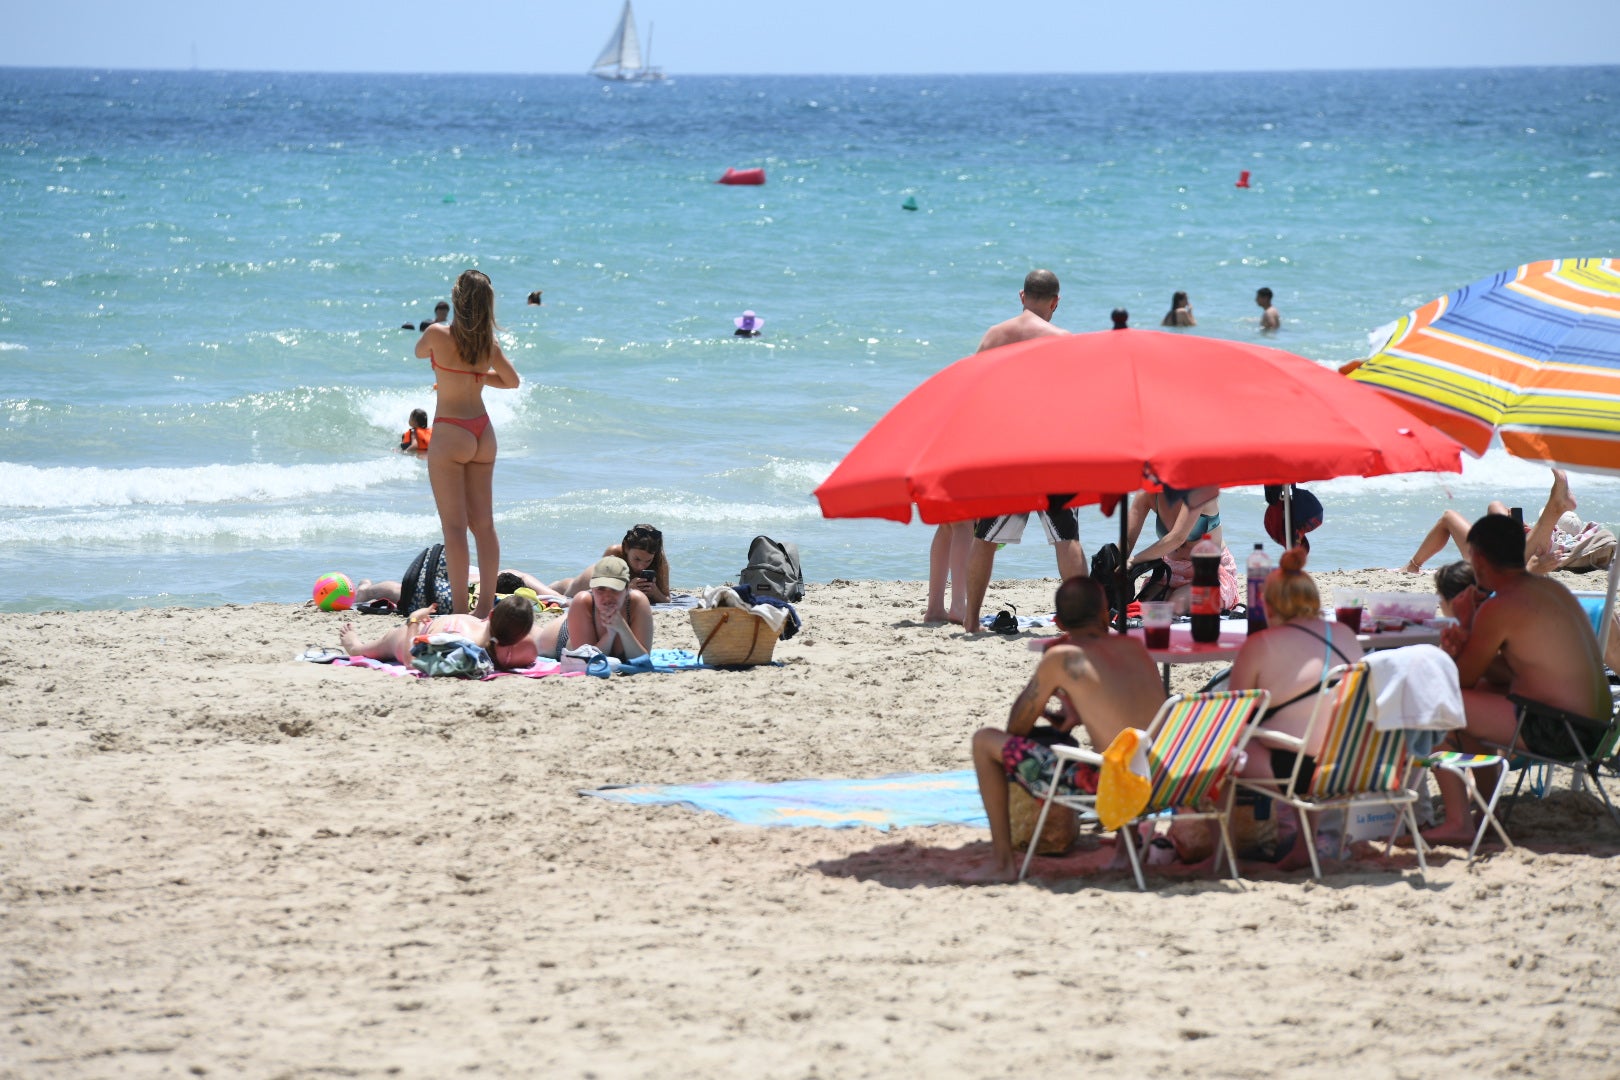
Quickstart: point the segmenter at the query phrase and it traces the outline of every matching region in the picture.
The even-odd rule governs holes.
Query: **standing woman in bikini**
[[[481,396],[485,386],[516,390],[521,380],[495,338],[494,295],[489,278],[478,270],[466,270],[452,289],[454,321],[448,326],[438,322],[427,327],[416,347],[416,357],[429,359],[438,381],[434,436],[427,455],[429,477],[441,522],[448,576],[456,613],[468,611],[469,548],[467,538],[470,529],[477,547],[481,581],[494,582],[499,574],[499,543],[494,526],[492,480],[498,444]],[[494,589],[481,590],[475,616],[485,619],[495,603]]]

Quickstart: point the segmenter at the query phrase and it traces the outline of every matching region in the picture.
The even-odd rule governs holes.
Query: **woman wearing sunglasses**
[[[620,543],[608,546],[602,556],[624,559],[631,571],[631,586],[645,595],[651,603],[667,603],[670,597],[669,564],[663,549],[663,538],[660,530],[649,524],[636,524],[627,531]],[[593,567],[587,567],[580,575],[552,584],[552,589],[566,596],[572,596],[589,588]]]

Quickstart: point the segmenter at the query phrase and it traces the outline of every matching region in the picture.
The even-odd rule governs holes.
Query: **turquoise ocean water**
[[[495,493],[505,562],[551,578],[575,572],[637,520],[664,527],[678,585],[732,578],[755,532],[798,541],[810,578],[924,578],[931,528],[821,519],[810,491],[887,407],[932,372],[972,350],[985,327],[1014,313],[1023,273],[1047,265],[1063,280],[1060,326],[1102,330],[1114,306],[1153,326],[1178,288],[1191,293],[1201,334],[1256,340],[1255,288],[1272,286],[1285,321],[1275,344],[1333,364],[1366,353],[1368,332],[1454,287],[1537,257],[1620,255],[1620,67],[1578,69],[1180,76],[678,78],[666,86],[607,87],[585,77],[428,77],[0,70],[0,610],[299,600],[320,571],[393,578],[438,531],[424,465],[393,450],[411,407],[432,408],[429,372],[400,323],[425,319],[461,269],[477,265],[494,279],[505,348],[526,381],[520,391],[486,394],[501,443]],[[1475,515],[1493,495],[1536,513],[1549,474],[1492,452],[1461,474],[1316,484],[1329,512],[1312,557],[1319,568],[1399,565],[1445,506]],[[1234,551],[1261,537],[1259,493],[1239,490],[1222,499]],[[1585,516],[1620,523],[1620,480],[1574,477]],[[1027,416],[986,415],[965,439],[1091,407],[1032,396]],[[1050,550],[1038,542],[1001,553],[998,574],[1051,575]],[[762,340],[733,340],[730,319],[750,307],[767,320]],[[766,187],[715,186],[726,166],[766,168]],[[1088,510],[1081,535],[1089,550],[1118,530]],[[1209,422],[1247,429],[1262,419],[1224,413],[1212,401]]]

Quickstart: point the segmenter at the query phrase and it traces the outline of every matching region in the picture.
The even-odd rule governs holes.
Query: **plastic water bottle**
[[[1222,602],[1219,574],[1222,549],[1206,536],[1195,545],[1191,553],[1193,572],[1190,593],[1191,635],[1194,641],[1204,643],[1214,642],[1219,639]]]
[[[1247,558],[1246,571],[1247,584],[1246,597],[1248,635],[1253,635],[1266,629],[1267,622],[1263,604],[1263,585],[1272,568],[1272,564],[1261,543],[1255,543],[1253,552]]]

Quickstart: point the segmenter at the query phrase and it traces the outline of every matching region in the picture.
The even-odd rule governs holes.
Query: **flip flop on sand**
[[[1000,610],[989,625],[989,629],[993,632],[1011,635],[1019,634],[1019,626],[1016,607],[1008,602],[1007,609]]]
[[[310,647],[295,659],[314,663],[329,664],[339,658],[343,658],[349,656],[344,649],[335,647]]]

